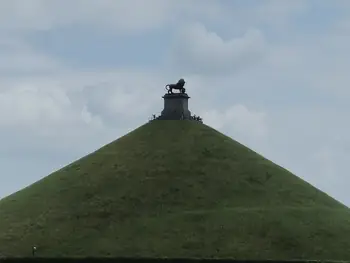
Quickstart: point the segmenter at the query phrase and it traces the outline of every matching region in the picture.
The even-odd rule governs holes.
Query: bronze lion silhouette
[[[185,80],[184,79],[180,79],[176,84],[167,84],[165,87],[168,92],[168,94],[173,94],[173,90],[179,90],[181,94],[182,93],[185,93],[186,89],[184,88],[185,82]]]

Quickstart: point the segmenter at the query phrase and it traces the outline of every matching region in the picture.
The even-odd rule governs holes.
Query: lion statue
[[[173,93],[174,88],[175,90],[179,90],[181,94],[182,93],[185,93],[186,89],[184,88],[185,82],[185,80],[184,79],[180,79],[176,84],[167,84],[165,87],[168,92],[168,94],[173,94]]]

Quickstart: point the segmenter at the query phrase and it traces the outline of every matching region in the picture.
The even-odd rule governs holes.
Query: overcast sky
[[[159,114],[163,106],[164,85],[185,77],[192,112],[203,117],[205,123],[248,146],[348,205],[350,201],[348,165],[350,161],[350,73],[350,1],[336,0],[275,0],[225,0],[146,0],[0,0],[0,198],[28,185],[145,123],[153,113]]]

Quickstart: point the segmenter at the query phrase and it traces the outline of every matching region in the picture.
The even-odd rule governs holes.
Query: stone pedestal
[[[166,94],[163,96],[164,100],[164,108],[162,112],[161,111],[161,115],[160,119],[165,120],[173,120],[190,119],[191,117],[191,113],[188,109],[188,100],[190,97],[185,93],[176,93],[172,94]]]

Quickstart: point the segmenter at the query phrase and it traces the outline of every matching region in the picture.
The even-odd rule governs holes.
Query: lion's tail
[[[170,90],[169,85],[168,83],[165,87],[165,90],[168,91]]]

